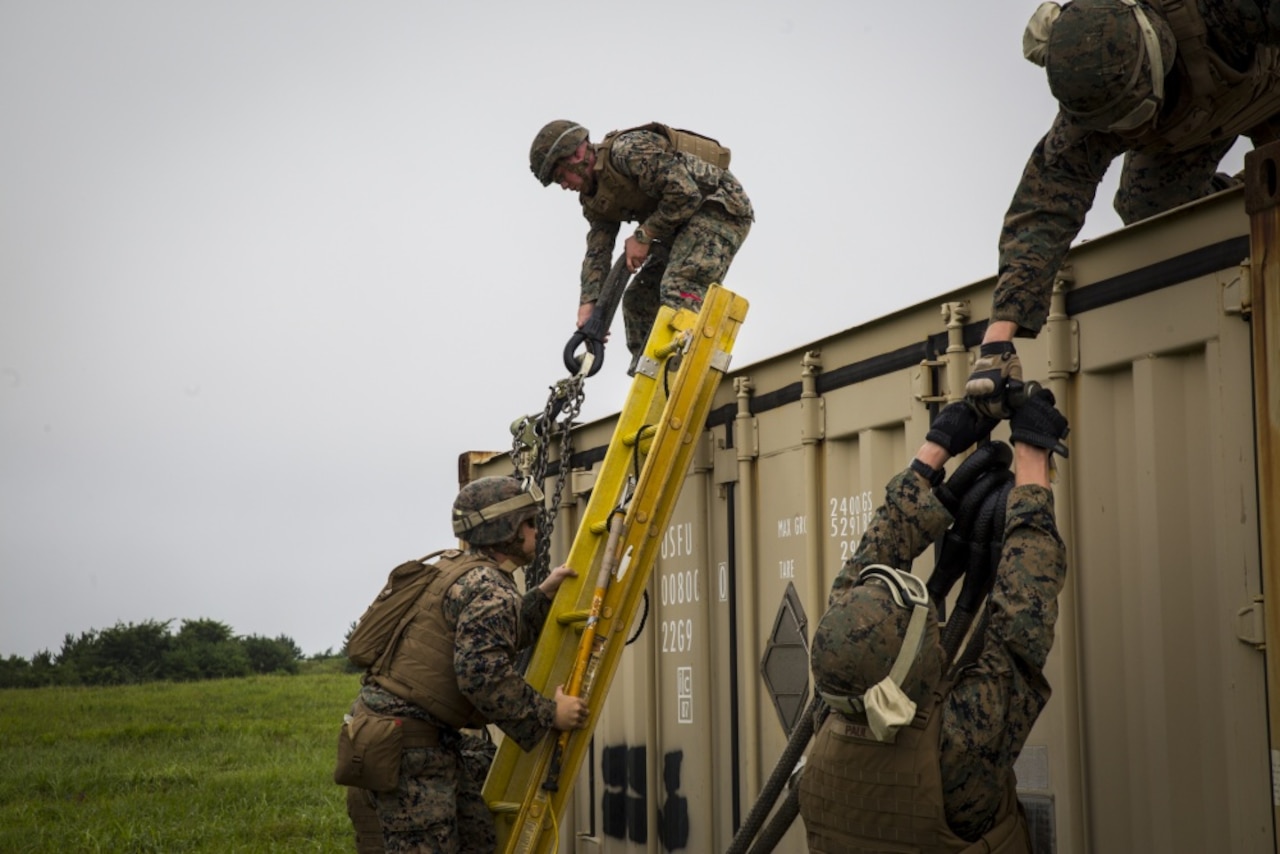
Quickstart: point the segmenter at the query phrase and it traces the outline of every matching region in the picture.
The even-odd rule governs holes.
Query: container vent
[[[1056,854],[1057,850],[1054,820],[1053,797],[1048,795],[1018,795],[1025,812],[1031,837],[1031,847],[1033,854]]]

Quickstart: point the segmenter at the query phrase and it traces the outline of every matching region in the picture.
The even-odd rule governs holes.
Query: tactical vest
[[[899,730],[894,743],[876,742],[868,727],[833,711],[826,717],[800,778],[800,807],[807,834],[809,851],[815,854],[857,854],[900,850],[929,854],[1031,854],[1028,830],[1018,802],[1012,769],[1007,771],[1003,797],[991,829],[975,842],[967,842],[952,831],[946,822],[939,756],[942,713],[939,694],[930,705],[932,710],[919,713],[912,724]]]
[[[1259,44],[1249,68],[1243,72],[1235,70],[1208,46],[1206,27],[1195,0],[1147,0],[1168,22],[1177,42],[1175,66],[1181,88],[1171,114],[1161,118],[1156,126],[1140,141],[1170,147],[1177,152],[1258,129],[1280,109],[1280,46]],[[1264,138],[1254,138],[1256,145],[1268,142],[1273,137],[1269,134]]]
[[[437,563],[441,571],[426,587],[412,608],[415,612],[400,635],[392,641],[392,646],[368,671],[370,679],[382,688],[424,709],[437,719],[455,728],[484,726],[488,722],[460,691],[454,668],[455,636],[445,622],[443,607],[445,592],[465,573],[477,567],[495,564],[491,558],[477,554],[467,554],[457,550],[448,550],[441,553]]]
[[[685,152],[705,161],[720,170],[727,170],[731,157],[731,151],[713,139],[685,130],[675,129],[656,122],[625,130],[609,132],[596,147],[594,192],[589,196],[579,196],[584,210],[592,219],[608,221],[643,221],[657,209],[659,201],[643,192],[633,179],[623,175],[613,166],[610,155],[611,149],[618,136],[635,131],[649,131],[662,138],[664,150]],[[710,193],[715,187],[705,188]]]

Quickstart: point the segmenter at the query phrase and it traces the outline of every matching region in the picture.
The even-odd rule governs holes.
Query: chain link
[[[536,416],[527,416],[512,424],[513,442],[511,457],[517,476],[544,487],[548,465],[548,449],[559,433],[559,468],[549,507],[545,505],[540,509],[537,519],[538,535],[534,560],[525,570],[526,584],[530,589],[543,581],[549,573],[551,538],[571,467],[573,422],[577,418],[585,398],[585,375],[579,374],[552,385],[544,411]]]

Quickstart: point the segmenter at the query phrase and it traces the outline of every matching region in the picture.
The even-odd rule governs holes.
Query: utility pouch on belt
[[[402,750],[412,747],[435,747],[439,745],[439,734],[437,729],[426,722],[390,716],[374,714],[360,704],[352,715],[346,715],[338,737],[337,763],[333,775],[335,783],[374,791],[393,791],[398,785]]]

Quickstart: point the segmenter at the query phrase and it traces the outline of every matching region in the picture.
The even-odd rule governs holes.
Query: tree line
[[[189,681],[276,673],[297,674],[303,654],[297,644],[286,635],[271,638],[255,635],[237,636],[229,625],[210,619],[183,620],[175,633],[172,629],[173,620],[118,623],[110,628],[66,635],[60,650],[55,654],[45,649],[28,660],[15,655],[0,659],[0,688],[14,688],[71,685],[93,686],[131,684],[153,681]]]

